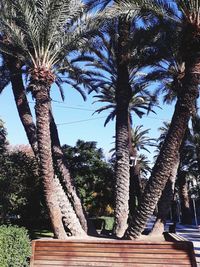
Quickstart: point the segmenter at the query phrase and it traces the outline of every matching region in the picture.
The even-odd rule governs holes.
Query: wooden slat
[[[165,242],[168,244],[158,244],[160,243],[152,244],[137,244],[139,243],[134,244],[130,243],[131,244],[126,244],[122,243],[122,244],[117,243],[116,245],[112,244],[102,243],[98,244],[94,243],[86,243],[82,244],[78,243],[79,244],[73,243],[69,243],[68,245],[67,241],[64,245],[64,243],[59,244],[58,242],[55,243],[50,241],[50,242],[41,243],[37,244],[37,247],[42,247],[40,248],[47,247],[87,247],[93,247],[106,248],[104,247],[112,248],[121,247],[125,248],[134,247],[148,248],[161,247],[171,248],[178,247],[176,248],[183,247],[187,247],[187,245],[188,243],[184,241],[174,242],[176,243],[170,242]],[[46,243],[46,246],[45,244]]]
[[[168,264],[164,263],[147,263],[139,262],[129,263],[125,263],[101,262],[95,263],[97,262],[84,262],[80,263],[75,261],[73,262],[55,261],[51,261],[49,262],[45,261],[45,263],[42,261],[37,261],[35,266],[43,266],[41,267],[48,265],[55,267],[62,266],[66,266],[68,267],[73,266],[90,267],[88,266],[103,267],[132,267],[141,266],[145,267],[159,266],[172,267],[172,266],[176,267],[180,266],[184,267],[188,266],[192,267],[190,263],[185,264],[183,263]]]
[[[173,258],[184,259],[189,257],[187,253],[179,254],[164,254],[158,253],[154,254],[148,253],[149,254],[145,254],[145,258],[168,258],[166,259]],[[40,257],[40,256],[44,257],[50,255],[54,257],[61,257],[59,258],[65,257],[69,257],[69,255],[64,252],[60,253],[55,251],[56,252],[49,254],[50,253],[43,254],[45,253],[37,253],[35,257]],[[144,253],[134,253],[130,256],[133,257],[142,258],[144,257]],[[85,254],[83,252],[80,257],[79,255],[80,259],[81,257],[85,258]],[[103,255],[106,256],[106,254]],[[93,254],[92,256],[94,256]],[[77,255],[76,257],[78,257]]]
[[[44,264],[38,263],[40,264],[35,264],[34,267],[65,267],[79,266],[80,267],[93,267],[91,266],[100,267],[109,267],[108,265],[101,265],[103,264],[96,266],[98,265],[92,265],[92,263],[91,263],[88,265],[80,265],[76,263],[72,265],[66,264],[68,265],[59,264],[57,263],[53,265],[51,264]],[[118,266],[111,265],[110,267],[140,267],[167,267],[167,265],[165,264],[149,264],[137,263],[133,265],[120,265],[122,266],[116,265]],[[191,267],[191,264],[187,264],[185,265],[180,265],[183,267]],[[179,267],[181,266],[176,264],[174,265],[170,265],[170,267]]]
[[[41,250],[35,250],[35,253],[39,252],[48,253],[52,253],[55,251],[60,252],[64,252],[70,256],[71,255],[77,255],[77,254],[86,256],[90,256],[92,254],[90,253],[97,255],[102,255],[106,253],[109,257],[109,255],[112,256],[113,254],[117,256],[120,256],[121,253],[141,253],[146,254],[150,253],[150,254],[154,253],[169,254],[182,254],[186,252],[187,252],[187,250],[173,249],[175,250],[169,249],[165,249],[161,248],[151,249],[145,250],[140,248],[128,249],[128,251],[124,250],[123,248],[121,251],[119,247],[117,250],[111,250],[99,251],[96,248],[88,250],[78,250],[80,249],[74,250],[67,250],[69,249],[64,250],[61,248],[57,247],[56,249],[54,248],[53,248],[50,250],[46,250],[45,248]]]
[[[69,262],[73,262],[75,261],[80,263],[85,262],[96,262],[98,265],[98,262],[109,262],[118,263],[116,262],[123,263],[138,263],[142,261],[144,263],[169,263],[167,264],[174,263],[183,263],[183,262],[188,264],[191,262],[190,261],[189,257],[184,259],[174,258],[168,258],[170,259],[164,258],[144,258],[144,256],[143,254],[143,258],[139,257],[131,257],[127,258],[122,257],[118,258],[101,257],[101,258],[96,257],[86,258],[81,260],[81,261],[75,257],[58,257],[58,258],[50,256],[37,256],[35,257],[35,261],[41,260],[46,261],[53,261],[53,260]]]

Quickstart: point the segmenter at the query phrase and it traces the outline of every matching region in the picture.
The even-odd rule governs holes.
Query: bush
[[[104,219],[105,223],[105,230],[107,230],[112,231],[114,226],[114,217],[106,216],[102,216],[98,218]]]
[[[28,258],[30,257],[31,253],[31,248],[30,241],[27,232],[28,231],[24,228],[20,228],[16,226],[7,226],[3,225],[1,226],[0,227],[0,266],[3,267],[23,267],[28,266]]]

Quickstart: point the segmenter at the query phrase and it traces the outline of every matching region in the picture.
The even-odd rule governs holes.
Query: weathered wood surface
[[[184,241],[174,242],[152,242],[113,240],[103,240],[72,240],[68,241],[52,240],[38,240],[32,241],[32,250],[31,267],[70,267],[74,266],[79,267],[88,267],[92,266],[99,267],[151,267],[176,267],[180,266],[185,267],[196,267],[193,251],[193,247],[191,242]]]

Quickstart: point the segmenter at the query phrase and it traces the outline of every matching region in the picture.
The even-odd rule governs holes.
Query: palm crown
[[[88,77],[87,81],[91,91],[95,91],[99,94],[93,96],[98,99],[94,102],[105,103],[109,103],[96,110],[97,113],[110,109],[111,111],[106,120],[104,125],[106,125],[109,121],[114,119],[116,115],[116,99],[117,75],[117,64],[116,60],[117,46],[117,20],[112,20],[106,24],[106,33],[95,39],[95,42],[90,43],[89,51],[87,51],[83,54],[75,59],[74,62],[79,61],[87,61],[86,66],[88,69]],[[152,111],[152,107],[155,103],[149,92],[145,89],[146,83],[140,83],[141,77],[140,69],[143,65],[145,57],[144,54],[140,53],[136,39],[138,40],[141,33],[139,29],[132,30],[131,35],[130,45],[132,45],[132,50],[131,59],[129,61],[129,83],[132,89],[132,96],[129,105],[129,109],[130,121],[131,119],[131,111],[140,117],[147,112]],[[94,75],[90,75],[91,72]]]
[[[0,47],[2,51],[19,57],[22,62],[26,62],[26,65],[33,79],[46,79],[47,83],[51,84],[55,79],[55,75],[58,71],[65,70],[69,65],[66,55],[72,51],[79,48],[84,39],[84,34],[80,27],[79,23],[85,7],[81,0],[74,1],[72,0],[67,1],[49,0],[45,1],[37,0],[20,0],[14,1],[10,0],[5,2],[5,6],[1,8],[1,17],[2,39]]]

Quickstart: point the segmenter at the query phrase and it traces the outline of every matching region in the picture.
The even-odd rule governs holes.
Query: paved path
[[[197,265],[199,267],[200,267],[200,227],[198,228],[197,226],[191,225],[184,225],[177,223],[176,226],[176,234],[192,242],[194,242],[193,243],[195,254]],[[148,231],[149,230],[152,228],[155,218],[156,217],[152,217],[152,219],[148,222],[147,227]],[[166,232],[167,231],[169,230],[169,226],[171,223],[172,222],[168,222],[165,227]]]
[[[196,226],[190,225],[185,225],[177,224],[176,229],[176,233],[182,237],[183,237],[192,242],[193,242],[195,254],[196,259],[197,263],[197,266],[200,267],[200,227],[199,230]]]

